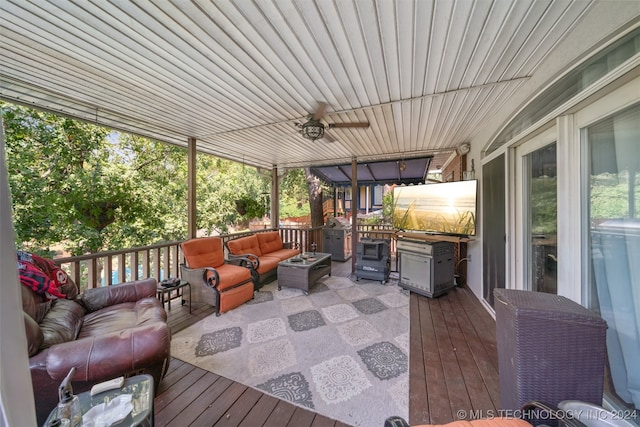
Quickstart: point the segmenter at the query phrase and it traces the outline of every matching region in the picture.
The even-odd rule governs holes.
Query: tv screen
[[[393,224],[395,229],[405,231],[415,231],[436,234],[442,234],[460,236],[476,236],[476,214],[477,180],[463,181],[407,186],[401,186],[394,188],[393,215]]]

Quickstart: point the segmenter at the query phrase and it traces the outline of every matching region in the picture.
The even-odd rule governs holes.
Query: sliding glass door
[[[640,409],[640,105],[636,105],[582,129],[582,141],[588,155],[583,169],[586,173],[584,182],[587,194],[586,243],[586,256],[590,269],[589,285],[586,294],[589,307],[599,313],[608,322],[607,346],[610,376],[606,380],[607,395],[615,399],[619,406]]]
[[[517,180],[515,189],[514,214],[514,227],[515,244],[514,249],[515,269],[513,278],[515,287],[533,291],[557,294],[558,254],[557,234],[558,218],[557,146],[555,127],[522,144],[515,151]]]
[[[533,291],[557,294],[557,288],[557,197],[557,143],[553,142],[524,156],[524,205],[526,210],[524,223],[525,227],[525,253],[524,260],[527,288]]]

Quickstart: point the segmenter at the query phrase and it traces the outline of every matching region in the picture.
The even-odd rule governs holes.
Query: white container
[[[602,407],[590,403],[574,400],[566,400],[558,403],[558,408],[567,413],[584,424],[588,427],[636,427],[638,426],[629,420],[633,417],[635,411],[631,410],[621,410],[615,413],[608,411]]]

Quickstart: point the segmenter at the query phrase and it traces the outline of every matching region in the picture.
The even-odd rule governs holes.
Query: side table
[[[157,287],[156,296],[162,303],[164,305],[166,296],[166,301],[168,305],[168,310],[171,310],[171,301],[172,297],[171,292],[175,291],[176,293],[173,298],[180,297],[183,305],[185,301],[184,298],[184,288],[187,287],[189,294],[189,313],[191,314],[192,307],[191,300],[192,302],[191,288],[190,283],[186,281],[181,280],[179,284],[175,286],[167,287],[159,285]]]
[[[118,423],[118,427],[154,427],[154,383],[152,375],[142,374],[126,378],[122,388],[110,390],[91,396],[89,391],[78,394],[81,411],[84,414],[93,407],[103,403],[108,402],[121,395],[128,394],[132,394],[132,399],[133,409],[122,421]],[[50,422],[56,419],[57,415],[57,408],[54,408],[45,422],[44,426],[48,426]]]

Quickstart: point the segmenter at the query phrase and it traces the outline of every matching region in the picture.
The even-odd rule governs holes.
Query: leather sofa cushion
[[[22,298],[23,311],[30,315],[33,320],[37,323],[40,323],[50,308],[52,302],[47,300],[43,295],[37,294],[27,287],[25,286],[20,286],[21,290]]]
[[[78,339],[103,335],[155,322],[166,322],[166,313],[164,309],[156,303],[156,299],[152,297],[148,297],[135,302],[127,302],[107,307],[97,311],[89,313],[84,317],[84,321],[78,335]]]
[[[278,231],[273,231],[269,232],[257,233],[256,235],[260,248],[261,254],[265,255],[279,250],[283,248],[283,242]]]
[[[65,299],[57,299],[52,302],[50,310],[46,313],[40,325],[44,338],[40,350],[44,349],[56,344],[75,340],[83,323],[83,318],[85,314],[84,308],[77,302]]]
[[[227,246],[231,254],[236,255],[252,254],[258,256],[258,257],[264,254],[261,250],[258,239],[255,234],[228,241]]]
[[[66,299],[72,300],[76,298],[79,294],[79,290],[77,286],[74,281],[70,278],[68,278],[66,283],[60,286],[59,288],[60,292],[64,294],[66,297]]]
[[[30,315],[23,311],[28,348],[28,353],[30,357],[38,353],[42,344],[44,340],[44,336],[41,328]]]
[[[110,306],[125,302],[135,302],[146,297],[152,297],[156,295],[157,283],[156,279],[144,279],[136,281],[124,283],[100,288],[95,288],[87,289],[79,298],[86,309],[91,312]]]

